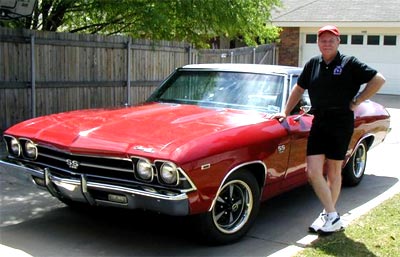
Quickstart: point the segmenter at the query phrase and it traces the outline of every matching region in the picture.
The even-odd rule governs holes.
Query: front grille
[[[195,188],[182,171],[178,185],[169,185],[161,184],[157,178],[158,172],[155,175],[155,180],[148,182],[139,180],[135,177],[133,165],[137,158],[124,158],[100,156],[74,154],[51,147],[41,145],[37,145],[38,155],[36,160],[10,155],[10,157],[24,163],[28,166],[37,167],[41,169],[49,168],[52,174],[58,177],[68,179],[68,178],[79,179],[83,174],[88,181],[108,184],[133,188],[141,188],[152,187],[159,190],[168,190],[178,192],[188,192],[194,190]],[[153,166],[157,171],[157,165],[153,164]]]
[[[55,167],[68,171],[72,174],[81,174],[120,179],[127,180],[134,180],[133,167],[132,159],[124,158],[98,157],[83,155],[77,155],[68,153],[42,146],[38,146],[39,155],[35,162],[46,165],[46,166]]]
[[[29,158],[19,152],[9,152],[9,158],[19,162],[23,165],[35,169],[43,170],[46,168],[50,169],[51,173],[56,176],[62,178],[80,179],[82,175],[89,181],[135,188],[139,187],[144,188],[150,187],[159,190],[173,191],[182,193],[196,190],[195,186],[190,180],[183,170],[178,168],[179,176],[178,182],[170,185],[165,183],[159,179],[160,166],[167,161],[157,160],[152,164],[154,171],[154,178],[150,181],[140,180],[134,173],[134,167],[137,163],[139,159],[145,159],[138,156],[128,158],[94,155],[74,154],[49,145],[40,145],[36,145],[37,151],[37,156]],[[4,135],[4,139],[9,151],[11,148],[12,140],[17,140],[18,144],[22,145],[22,150],[25,141],[30,140],[26,138],[15,138],[12,136]]]

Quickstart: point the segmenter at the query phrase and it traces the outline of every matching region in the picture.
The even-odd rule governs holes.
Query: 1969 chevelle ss
[[[8,172],[19,176],[23,174],[39,187],[47,189],[53,196],[70,206],[85,205],[114,207],[149,210],[170,215],[194,215],[199,230],[209,242],[218,244],[229,243],[239,239],[250,229],[256,217],[261,202],[284,192],[308,183],[305,163],[306,143],[313,116],[309,109],[309,99],[306,92],[291,116],[281,123],[270,116],[281,111],[301,71],[295,67],[244,64],[201,64],[185,66],[174,71],[144,103],[138,106],[115,109],[100,109],[73,111],[36,118],[14,125],[3,133],[9,155],[0,164]],[[383,141],[389,130],[390,116],[384,107],[372,101],[364,101],[355,112],[355,131],[349,146],[343,172],[343,181],[345,185],[355,186],[362,180],[367,160],[367,151]]]

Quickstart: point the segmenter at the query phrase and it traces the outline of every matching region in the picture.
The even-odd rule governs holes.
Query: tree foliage
[[[270,13],[272,8],[280,5],[280,0],[38,0],[32,16],[17,20],[0,22],[0,25],[12,27],[21,27],[38,30],[79,33],[97,33],[109,35],[118,34],[131,36],[137,38],[146,38],[156,40],[180,40],[190,42],[203,47],[213,38],[223,36],[230,39],[241,37],[248,46],[275,40],[278,36],[280,30],[270,25]]]

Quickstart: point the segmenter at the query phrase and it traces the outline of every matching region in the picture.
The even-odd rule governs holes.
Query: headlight
[[[137,162],[136,167],[136,172],[135,174],[139,179],[147,181],[151,181],[152,180],[154,175],[153,168],[151,164],[151,163],[146,160],[141,159]]]
[[[177,184],[178,178],[179,178],[179,174],[177,168],[175,164],[169,162],[165,162],[161,167],[160,174],[162,182],[163,182],[170,185]]]
[[[38,153],[36,145],[32,142],[33,141],[28,140],[25,142],[24,149],[24,156],[31,159],[36,159]]]
[[[9,148],[10,153],[16,156],[20,156],[21,152],[21,146],[19,142],[16,138],[12,138],[10,141],[10,150]]]

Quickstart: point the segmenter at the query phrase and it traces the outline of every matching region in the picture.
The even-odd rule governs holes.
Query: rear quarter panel
[[[381,105],[372,101],[365,101],[356,109],[355,114],[355,127],[353,136],[349,146],[348,157],[350,157],[355,148],[362,140],[366,139],[369,149],[377,145],[383,141],[389,131],[390,125],[390,116],[386,109]]]

